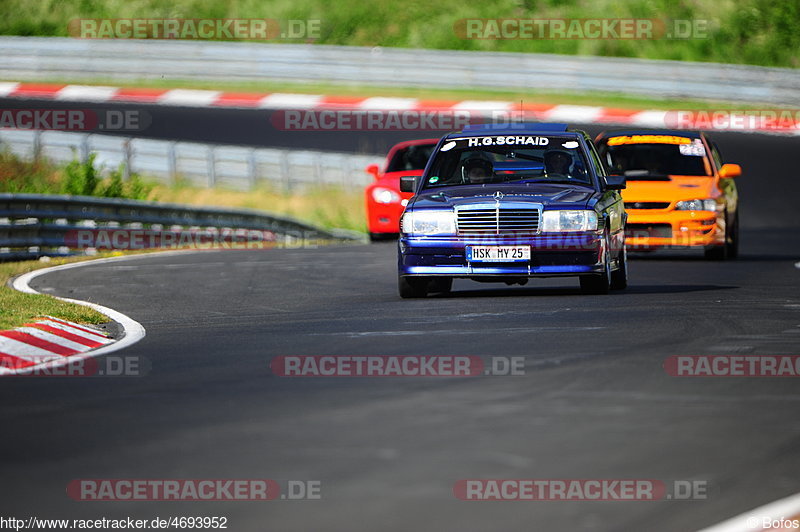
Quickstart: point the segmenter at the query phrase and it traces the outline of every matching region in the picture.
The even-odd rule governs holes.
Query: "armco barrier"
[[[326,231],[290,218],[253,210],[209,208],[151,202],[78,196],[43,195],[39,194],[0,194],[0,260],[34,258],[42,256],[61,256],[100,249],[143,249],[153,247],[174,247],[184,244],[199,247],[260,247],[276,245],[301,245],[326,241],[355,241],[361,238],[357,234],[344,231]]]
[[[728,100],[787,106],[800,106],[800,70],[711,63],[538,54],[358,47],[305,44],[282,44],[164,40],[131,40],[24,37],[0,37],[0,79],[15,81],[24,80],[106,80],[114,82],[141,79],[193,79],[227,81],[278,81],[453,88],[489,88],[509,90],[600,91],[659,97]]]

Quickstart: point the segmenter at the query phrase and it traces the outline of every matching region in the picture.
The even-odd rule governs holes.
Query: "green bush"
[[[96,154],[91,154],[84,162],[75,157],[70,163],[60,166],[47,160],[29,161],[18,157],[8,151],[1,151],[0,156],[0,192],[80,195],[145,200],[156,185],[133,173],[125,180],[125,167],[123,163],[117,168],[106,172],[106,176],[95,166]]]
[[[77,157],[65,166],[61,192],[65,194],[76,195],[93,196],[97,190],[98,186],[98,178],[94,163],[97,154],[91,153],[86,161],[80,161]]]

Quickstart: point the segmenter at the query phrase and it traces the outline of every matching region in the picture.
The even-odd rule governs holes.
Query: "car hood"
[[[452,207],[477,203],[495,202],[495,194],[500,191],[503,195],[500,202],[520,202],[541,203],[544,207],[555,206],[562,208],[572,207],[577,208],[585,208],[588,203],[597,193],[591,188],[571,185],[534,183],[525,185],[492,184],[484,185],[471,185],[448,187],[424,191],[414,197],[413,208],[433,208]]]
[[[716,181],[714,177],[706,176],[670,176],[669,181],[649,181],[631,180],[627,181],[627,188],[621,192],[625,202],[671,202],[695,199],[701,199],[713,197],[716,189]]]

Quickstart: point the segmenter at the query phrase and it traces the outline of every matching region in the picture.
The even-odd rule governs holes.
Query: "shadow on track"
[[[450,299],[476,297],[545,297],[582,296],[595,299],[602,296],[582,294],[580,288],[562,287],[550,287],[532,288],[509,287],[505,288],[470,289],[464,290],[455,289],[450,294],[432,294],[428,298]],[[707,284],[693,285],[640,285],[630,284],[626,290],[610,292],[607,297],[620,296],[628,294],[670,294],[737,289],[739,286],[711,285]]]

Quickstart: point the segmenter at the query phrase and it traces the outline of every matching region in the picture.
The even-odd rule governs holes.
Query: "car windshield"
[[[412,145],[396,150],[387,167],[387,172],[424,170],[432,152],[436,148],[436,143],[426,144]]]
[[[704,176],[711,175],[704,145],[700,139],[665,135],[642,135],[638,136],[625,136],[611,137],[598,143],[598,152],[611,173],[626,175],[631,180],[637,177],[679,175]]]
[[[578,141],[573,137],[513,135],[454,138],[442,145],[434,160],[422,188],[484,184],[545,182],[554,183],[571,183],[588,186],[593,185],[587,163]]]

